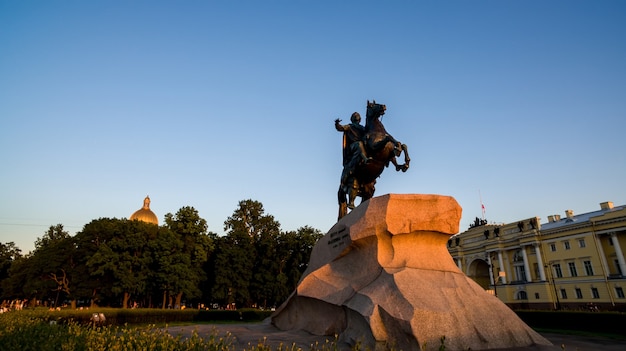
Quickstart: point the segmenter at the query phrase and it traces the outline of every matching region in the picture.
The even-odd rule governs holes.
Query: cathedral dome
[[[158,225],[158,219],[154,212],[150,210],[150,199],[148,195],[144,200],[144,203],[142,208],[136,211],[130,216],[130,220],[137,220]]]

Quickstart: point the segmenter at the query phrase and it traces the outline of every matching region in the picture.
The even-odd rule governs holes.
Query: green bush
[[[0,315],[0,345],[2,350],[11,351],[15,350],[26,351],[34,350],[41,351],[73,350],[80,351],[113,350],[161,350],[165,351],[210,350],[232,350],[232,338],[228,336],[224,338],[213,335],[201,338],[195,331],[188,337],[169,335],[165,329],[160,329],[153,326],[140,328],[113,326],[94,327],[90,325],[80,324],[71,320],[66,323],[60,324],[49,318],[53,313],[44,313],[32,311],[14,311]]]
[[[105,325],[121,325],[152,324],[161,325],[174,323],[213,322],[252,322],[261,321],[271,316],[272,312],[253,309],[231,310],[202,310],[188,309],[184,310],[144,309],[95,308],[79,310],[63,309],[59,311],[50,311],[44,308],[38,308],[33,310],[23,311],[26,313],[32,312],[39,318],[46,321],[55,321],[59,323],[66,323],[73,321],[79,324],[94,324],[92,317],[94,313],[103,313],[106,319]]]
[[[153,325],[132,327],[116,325],[96,326],[87,322],[92,313],[101,312],[117,322],[124,320],[143,321],[155,319],[159,320],[181,318],[201,315],[210,319],[234,317],[249,318],[259,318],[269,314],[268,312],[250,310],[234,311],[215,311],[135,310],[104,309],[80,310],[48,311],[44,309],[31,309],[0,314],[0,349],[4,351],[93,351],[108,350],[131,351],[140,350],[173,351],[231,351],[235,349],[233,336],[229,335],[220,338],[216,333],[202,338],[195,330],[191,335],[171,336],[165,328],[157,328]],[[326,343],[312,346],[311,351],[322,351],[337,350],[336,342],[327,341]],[[275,350],[263,343],[256,345],[248,345],[242,351],[270,351]],[[299,348],[282,345],[277,347],[275,351],[295,351]]]
[[[62,323],[70,320],[80,324],[93,323],[92,317],[94,313],[103,313],[106,319],[106,324],[111,325],[138,324],[164,324],[176,322],[194,322],[199,311],[190,309],[188,310],[172,310],[150,309],[127,309],[105,308],[97,308],[78,310],[65,309],[58,311],[51,311],[41,308],[30,311],[36,311],[38,316],[47,320],[54,320]]]

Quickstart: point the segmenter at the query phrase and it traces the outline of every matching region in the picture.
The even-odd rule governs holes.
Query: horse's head
[[[377,118],[385,114],[386,106],[382,104],[377,104],[374,99],[371,103],[368,99],[367,103],[367,107],[366,118],[369,120]]]

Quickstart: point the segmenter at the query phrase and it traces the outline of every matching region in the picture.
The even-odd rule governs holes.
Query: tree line
[[[0,243],[0,300],[25,299],[54,307],[68,301],[74,309],[80,305],[92,306],[177,308],[184,305],[215,304],[221,307],[249,307],[272,308],[282,303],[295,288],[300,277],[306,268],[312,248],[323,233],[307,225],[295,231],[282,231],[279,222],[271,215],[265,213],[262,203],[252,200],[243,200],[224,224],[225,236],[208,231],[207,223],[193,207],[182,207],[174,214],[165,214],[165,223],[161,226],[136,220],[105,218],[94,219],[71,237],[61,223],[50,227],[44,235],[36,240],[34,250],[23,256],[13,242]]]

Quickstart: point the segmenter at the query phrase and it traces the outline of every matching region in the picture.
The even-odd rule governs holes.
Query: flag
[[[485,207],[483,203],[482,202],[482,197],[479,189],[478,193],[479,191],[479,197],[481,206],[482,214],[482,219],[485,220]]]

